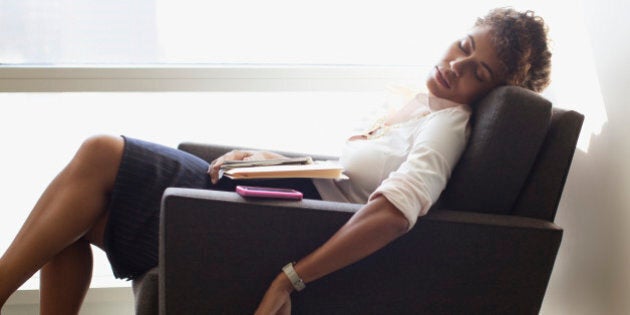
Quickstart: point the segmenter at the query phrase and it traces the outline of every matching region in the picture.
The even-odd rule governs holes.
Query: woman
[[[365,204],[339,231],[320,247],[294,264],[287,264],[270,285],[257,310],[257,314],[290,314],[290,294],[304,285],[368,256],[408,231],[438,197],[466,144],[471,105],[499,85],[516,85],[540,92],[549,82],[550,56],[546,41],[546,29],[542,20],[529,12],[522,13],[509,9],[496,9],[477,22],[471,32],[451,45],[440,62],[432,69],[426,81],[428,94],[418,94],[396,112],[386,117],[373,128],[348,139],[341,161],[350,177],[349,181],[311,180],[269,181],[266,185],[292,186],[304,192],[306,197],[342,201],[360,202]],[[89,284],[92,265],[90,243],[100,247],[107,253],[116,277],[133,279],[157,264],[157,227],[160,199],[164,188],[172,186],[230,190],[236,183],[219,177],[217,172],[224,161],[277,158],[282,156],[269,152],[233,151],[208,164],[186,153],[130,138],[99,136],[86,140],[69,164],[50,184],[37,203],[13,242],[0,260],[0,308],[17,288],[41,268],[40,307],[43,314],[77,314]]]

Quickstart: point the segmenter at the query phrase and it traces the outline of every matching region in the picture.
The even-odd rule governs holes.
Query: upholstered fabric
[[[158,294],[158,268],[153,268],[132,282],[132,288],[135,299],[135,306],[136,314],[158,314],[158,307],[159,303]]]
[[[546,221],[512,216],[442,210],[433,212],[422,218],[409,233],[375,254],[335,273],[307,285],[306,290],[292,295],[293,314],[538,314],[562,234],[560,227]],[[286,263],[304,256],[327,240],[361,205],[309,200],[298,202],[268,201],[245,201],[235,193],[215,191],[168,188],[164,196],[160,270],[160,309],[166,314],[252,314],[269,284]]]
[[[554,108],[551,124],[546,137],[536,161],[529,175],[525,186],[521,192],[511,214],[553,221],[554,219],[573,157],[584,116],[574,111]]]
[[[453,173],[449,182],[436,207],[469,211],[503,214],[509,214],[518,197],[531,170],[547,132],[551,116],[551,104],[539,95],[527,90],[514,87],[503,87],[495,90],[475,106],[472,121],[473,126],[469,143]]]

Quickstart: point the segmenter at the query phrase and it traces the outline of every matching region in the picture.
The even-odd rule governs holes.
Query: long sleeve
[[[410,229],[414,226],[418,217],[424,215],[439,196],[445,187],[452,171],[466,145],[469,132],[468,122],[470,116],[469,112],[460,108],[450,108],[433,113],[417,132],[413,145],[405,160],[396,171],[390,173],[388,177],[384,180],[370,196],[369,201],[380,195],[388,199],[408,220]]]

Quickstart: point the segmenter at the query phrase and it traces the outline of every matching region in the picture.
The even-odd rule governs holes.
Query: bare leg
[[[40,276],[40,315],[53,314],[78,314],[83,300],[90,284],[92,272],[92,254],[90,245],[86,240],[82,239],[67,247],[58,254],[41,269]]]
[[[87,261],[82,238],[87,234],[100,246],[102,242],[102,235],[94,236],[93,228],[104,225],[98,223],[108,216],[105,212],[108,196],[113,186],[120,162],[123,148],[123,139],[116,137],[99,136],[89,139],[83,144],[67,167],[54,179],[42,195],[14,240],[0,260],[0,308],[14,291],[37,271],[49,262],[53,262],[48,269],[70,270],[77,264],[92,263]],[[60,278],[47,276],[45,271],[41,281],[53,281],[53,283],[44,283],[42,289],[55,288],[60,283],[54,283]],[[65,277],[62,282],[70,279]]]

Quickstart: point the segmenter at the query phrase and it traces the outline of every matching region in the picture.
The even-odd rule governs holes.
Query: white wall
[[[583,0],[586,23],[593,49],[594,57],[608,120],[603,126],[600,134],[592,137],[588,152],[577,150],[557,217],[556,223],[565,229],[564,238],[543,306],[542,314],[630,314],[630,208],[630,142],[626,137],[630,132],[630,107],[627,96],[630,85],[630,3],[626,0]],[[575,64],[575,74],[580,75],[580,64]]]

